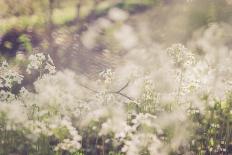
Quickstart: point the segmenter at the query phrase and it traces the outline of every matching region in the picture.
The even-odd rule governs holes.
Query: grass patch
[[[54,12],[52,19],[53,17],[53,20],[54,24],[61,25],[69,21],[73,20],[76,17],[77,13],[75,5],[74,7],[67,7],[63,9],[55,9]]]
[[[12,17],[4,19],[0,19],[0,34],[2,34],[15,27],[25,29],[23,28],[32,27],[40,27],[44,25],[46,20],[46,18],[44,14],[35,14],[37,15],[28,16]],[[59,25],[61,25],[69,21],[73,20],[76,16],[76,10],[74,6],[72,7],[68,7],[60,9],[55,9],[54,12],[52,19],[53,19],[54,24]]]

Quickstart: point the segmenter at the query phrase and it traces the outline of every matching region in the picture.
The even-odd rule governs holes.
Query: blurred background
[[[2,58],[6,58],[10,61],[15,62],[15,60],[26,59],[29,54],[35,52],[42,52],[49,53],[54,61],[56,67],[60,70],[68,68],[79,74],[85,75],[91,78],[95,78],[98,73],[107,68],[113,68],[124,63],[130,59],[137,59],[136,54],[142,54],[144,49],[147,52],[161,48],[165,48],[174,43],[180,43],[184,44],[199,54],[203,54],[207,47],[206,41],[211,43],[212,47],[221,45],[230,47],[232,42],[231,24],[232,20],[232,0],[0,0],[0,52]]]

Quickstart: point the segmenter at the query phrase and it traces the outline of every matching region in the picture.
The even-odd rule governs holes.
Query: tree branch
[[[130,82],[129,80],[122,88],[115,92],[115,93],[119,93],[125,89],[126,88],[127,88]]]
[[[120,91],[122,91],[126,88],[127,88],[130,82],[129,80],[122,88],[117,91],[110,91],[106,93],[112,94],[116,94],[121,96],[131,101],[135,101],[134,100],[133,98],[128,96],[125,94]],[[84,88],[90,91],[95,93],[99,93],[100,92],[96,90],[89,87],[85,85],[80,82],[78,82],[79,85]]]
[[[120,92],[116,92],[114,93],[122,96],[126,98],[131,101],[134,101],[134,99],[128,96],[127,95]]]

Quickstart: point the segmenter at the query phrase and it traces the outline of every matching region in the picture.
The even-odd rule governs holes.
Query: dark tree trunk
[[[51,55],[53,52],[53,40],[52,36],[53,28],[54,27],[53,24],[52,17],[54,8],[54,4],[55,0],[49,0],[48,11],[48,15],[47,26],[48,42],[49,44],[48,51]]]
[[[78,0],[80,1],[78,2],[76,8],[77,6],[77,22],[81,21],[80,20],[80,15],[82,3],[82,0]]]

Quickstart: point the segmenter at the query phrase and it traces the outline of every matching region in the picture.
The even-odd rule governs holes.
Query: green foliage
[[[25,35],[21,35],[19,38],[19,40],[23,45],[27,52],[32,52],[32,46],[30,38],[26,35],[24,34]]]
[[[118,7],[132,12],[135,11],[136,11],[137,8],[142,8],[149,7],[153,6],[159,2],[159,0],[142,0],[144,1],[136,0],[126,0],[122,2],[117,4]]]
[[[61,9],[56,9],[54,10],[53,19],[54,24],[61,25],[65,24],[65,23],[73,20],[73,18],[74,20],[77,14],[76,11],[76,7],[74,6],[69,7],[71,6]]]
[[[76,152],[75,152],[70,155],[84,155],[84,153],[80,151]]]
[[[66,138],[68,134],[68,129],[64,127],[59,127],[61,128],[56,128],[53,130],[54,134],[54,136],[58,137],[57,138],[62,140]]]
[[[206,152],[217,153],[224,153],[232,151],[232,150],[230,150],[232,142],[232,132],[231,128],[232,124],[232,115],[231,111],[232,103],[232,93],[230,92],[227,97],[228,98],[224,101],[216,100],[213,102],[214,106],[207,106],[207,109],[205,114],[200,114],[196,109],[192,109],[193,113],[192,117],[197,126],[196,127],[196,135],[193,139],[192,144],[192,149],[200,154],[203,152],[206,153]]]
[[[111,151],[110,150],[109,155],[124,155],[124,154]]]

